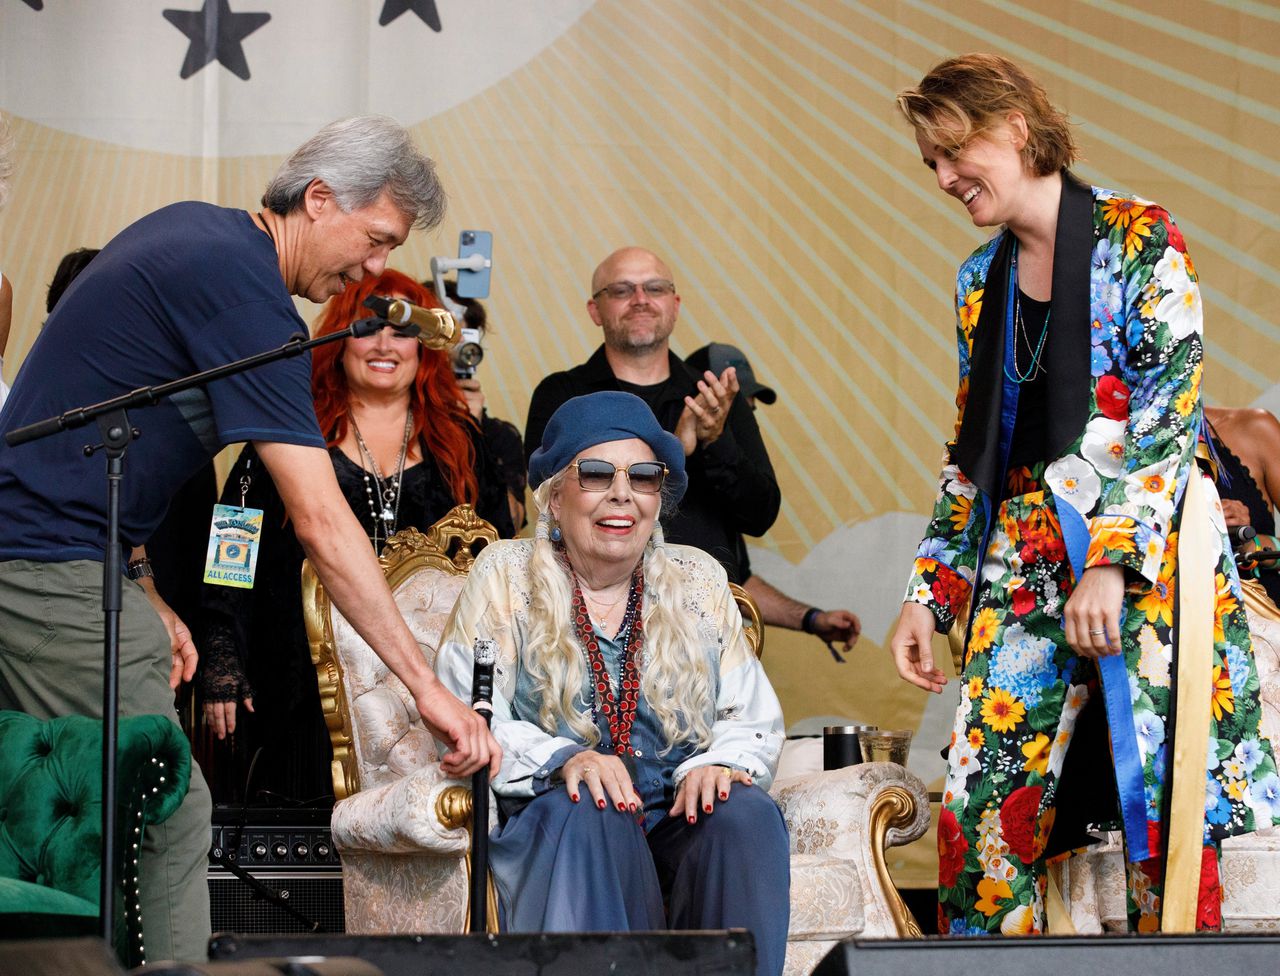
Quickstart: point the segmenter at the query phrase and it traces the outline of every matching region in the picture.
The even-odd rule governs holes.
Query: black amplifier
[[[345,927],[341,865],[331,839],[329,827],[331,808],[316,809],[215,806],[212,817],[212,837],[208,873],[212,930],[257,934],[302,933],[316,931],[342,933]],[[225,856],[253,880],[237,877],[223,862]]]
[[[220,867],[224,856],[245,869],[333,870],[341,866],[332,841],[329,826],[331,809],[242,807],[238,806],[216,806],[213,811],[210,868]]]

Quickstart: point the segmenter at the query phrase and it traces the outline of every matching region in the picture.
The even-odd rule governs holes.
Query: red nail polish
[[[625,812],[626,808],[625,804],[621,802],[617,802],[617,810]]]
[[[722,801],[727,800],[728,796],[728,792],[720,792],[719,797]]]
[[[580,798],[578,794],[574,793],[575,794],[571,794],[571,800],[575,803],[579,802]]]
[[[692,815],[689,815],[687,818],[689,824],[693,824],[696,822],[696,818]]]
[[[606,802],[602,799],[598,801],[598,807],[603,810],[606,806]]]
[[[705,804],[704,807],[704,812],[709,814],[712,812],[712,808],[711,804]]]
[[[630,803],[628,808],[630,812],[635,812],[638,806],[634,803]]]

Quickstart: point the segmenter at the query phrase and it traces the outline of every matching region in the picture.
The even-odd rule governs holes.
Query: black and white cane
[[[487,928],[489,792],[489,769],[487,765],[473,773],[472,792],[473,803],[472,838],[470,861],[470,933],[484,933]],[[493,676],[497,645],[492,639],[476,638],[473,647],[474,658],[472,696],[472,707],[483,716],[487,727],[492,721]]]

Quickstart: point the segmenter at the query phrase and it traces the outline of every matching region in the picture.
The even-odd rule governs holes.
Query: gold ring
[[[1089,633],[1091,636],[1095,636],[1102,635],[1106,633],[1105,629],[1098,630],[1090,630]]]
[[[726,766],[722,765],[718,767],[722,772],[722,774],[731,778],[733,774],[733,768]]]
[[[588,766],[583,768],[582,773],[584,776],[588,773],[592,773],[596,772],[596,767]]]

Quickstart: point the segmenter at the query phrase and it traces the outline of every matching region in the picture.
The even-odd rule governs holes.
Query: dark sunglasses
[[[574,462],[577,472],[578,483],[583,490],[597,492],[607,491],[612,485],[618,469],[613,463],[598,459],[582,459]],[[653,461],[640,461],[628,465],[625,469],[630,487],[636,493],[651,494],[658,493],[664,484],[668,469],[664,463]]]

